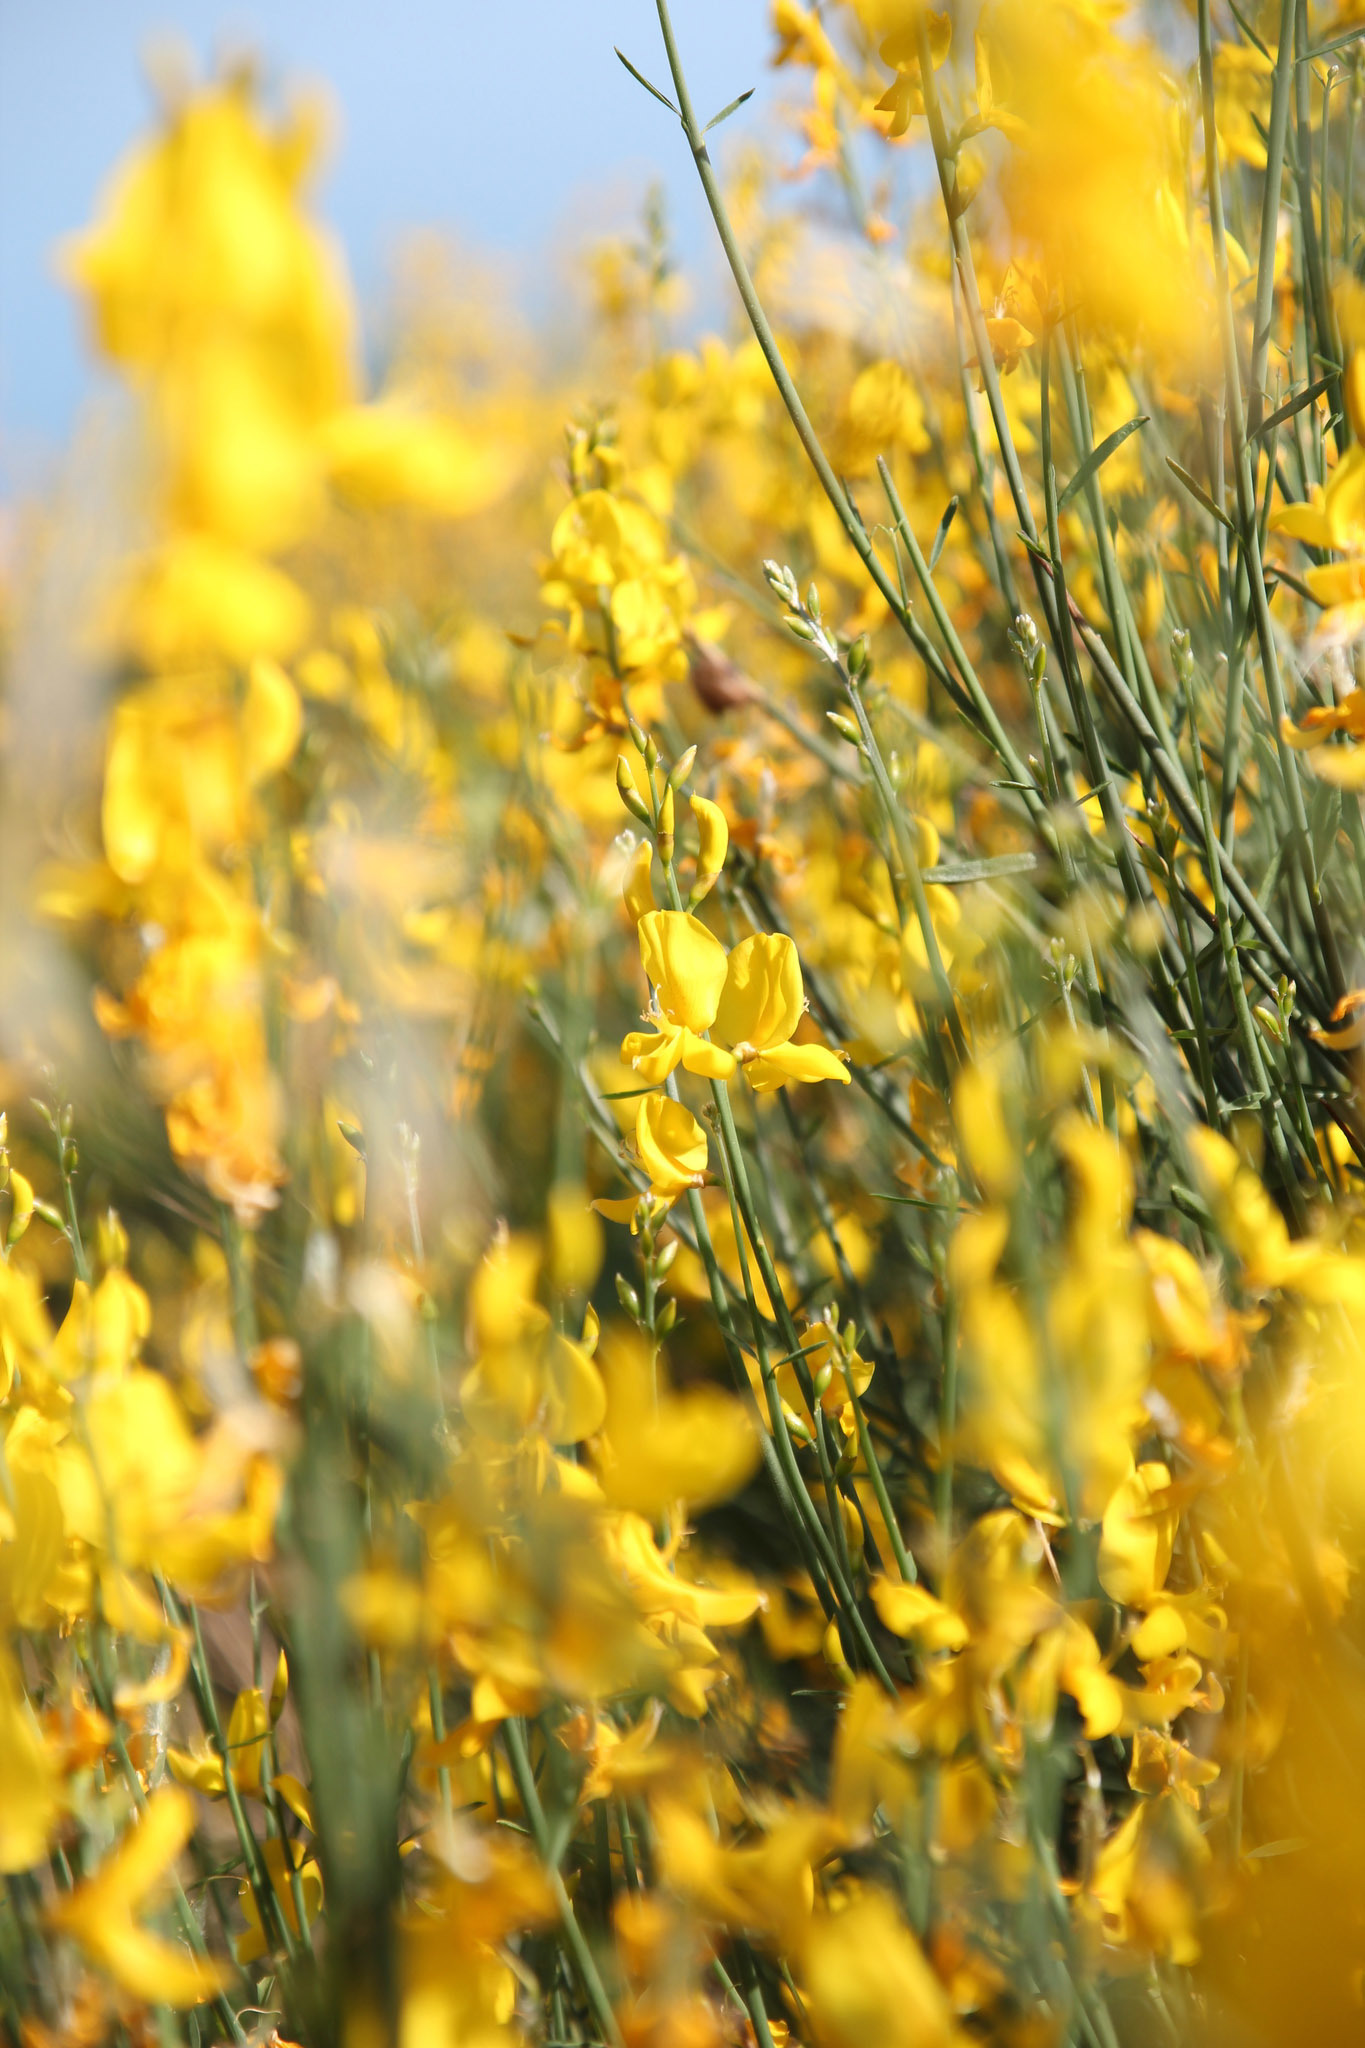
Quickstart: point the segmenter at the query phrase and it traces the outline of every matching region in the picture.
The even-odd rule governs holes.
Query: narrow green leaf
[[[1138,415],[1126,422],[1104,439],[1084,460],[1063,490],[1058,500],[1059,512],[1084,488],[1107,460],[1130,436],[1149,423],[1150,416]]]
[[[1285,584],[1293,590],[1305,601],[1318,609],[1324,609],[1323,601],[1315,597],[1310,589],[1300,578],[1278,562],[1267,562],[1264,566],[1264,575],[1268,591],[1272,579]]]
[[[755,88],[749,88],[730,102],[704,125],[703,133],[708,133],[723,122],[749,100],[753,95]]]
[[[1273,63],[1274,59],[1268,47],[1237,6],[1234,0],[1229,0],[1230,9],[1245,38],[1250,42],[1267,61]]]
[[[1199,484],[1189,472],[1171,458],[1166,457],[1167,466],[1190,494],[1220,523],[1229,531],[1235,533],[1236,529],[1232,521]]]
[[[1365,25],[1359,25],[1339,36],[1302,54],[1296,61],[1301,64],[1310,63],[1358,41],[1365,33]]]
[[[680,112],[671,99],[645,77],[617,46],[614,46],[616,55],[622,64],[635,80],[671,112],[681,120]]]
[[[938,563],[949,531],[958,510],[960,501],[955,494],[950,500],[942,515],[936,531],[929,558],[928,566],[931,573]]]
[[[1252,438],[1263,437],[1283,424],[1326,392],[1333,381],[1332,375],[1323,375],[1264,419],[1257,428]]]

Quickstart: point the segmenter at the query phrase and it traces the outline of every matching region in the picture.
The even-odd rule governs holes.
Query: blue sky
[[[141,60],[150,40],[175,34],[207,65],[218,49],[254,48],[275,80],[324,83],[341,115],[320,195],[321,210],[343,241],[363,303],[382,287],[387,253],[405,228],[450,228],[465,242],[507,253],[528,278],[580,235],[632,223],[651,179],[665,180],[678,254],[686,265],[713,273],[712,249],[692,167],[673,119],[628,78],[612,53],[618,43],[648,75],[667,83],[653,0],[247,0],[0,0],[0,467],[17,481],[65,439],[93,380],[76,307],[54,274],[52,245],[88,219],[107,168],[145,125],[151,104]],[[760,112],[771,91],[766,0],[673,0],[672,10],[698,108],[713,111],[750,84],[760,90],[738,121]]]

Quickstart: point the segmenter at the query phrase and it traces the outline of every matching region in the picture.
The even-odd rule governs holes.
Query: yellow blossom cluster
[[[283,2048],[939,2048],[1354,2039],[1365,1970],[1365,1616],[1365,947],[1365,366],[1357,135],[1365,75],[1360,9],[1305,0],[1172,10],[1131,0],[771,0],[776,132],[738,150],[745,95],[704,127],[687,85],[687,23],[659,0],[663,55],[627,67],[676,117],[740,296],[713,334],[687,326],[658,197],[637,240],[582,252],[584,339],[550,346],[426,245],[413,255],[371,390],[346,277],[309,196],[318,117],[276,111],[251,68],[170,91],[64,262],[97,354],[128,388],[127,518],[67,626],[97,743],[51,770],[27,754],[55,586],[79,544],[34,507],[2,597],[13,889],[25,902],[0,1078],[0,2021],[17,2046],[268,2043]]]

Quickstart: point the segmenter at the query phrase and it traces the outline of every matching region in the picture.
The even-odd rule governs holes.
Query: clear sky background
[[[219,49],[256,49],[273,80],[328,86],[341,116],[319,195],[320,210],[343,241],[362,306],[382,290],[387,256],[406,228],[438,228],[511,258],[532,291],[537,271],[553,271],[566,244],[634,223],[651,180],[665,182],[677,253],[686,266],[714,276],[714,251],[696,181],[678,126],[623,72],[612,51],[618,43],[649,76],[668,84],[653,0],[201,0],[0,0],[0,475],[20,484],[64,441],[94,380],[76,307],[54,272],[53,244],[89,219],[103,178],[121,151],[146,127],[152,104],[141,61],[149,40],[174,33],[194,51],[202,71]],[[672,11],[699,111],[709,114],[750,84],[759,92],[735,122],[761,113],[772,92],[766,0],[673,0]]]

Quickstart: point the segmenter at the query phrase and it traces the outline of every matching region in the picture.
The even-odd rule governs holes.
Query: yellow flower
[[[92,1878],[56,1899],[49,1916],[54,1925],[74,1938],[92,1961],[105,1970],[122,1989],[139,1999],[180,2008],[194,2006],[215,1995],[227,1980],[220,1967],[148,1932],[133,1916],[146,1899],[167,1877],[194,1828],[194,1805],[187,1792],[167,1786],[153,1795],[141,1816]]]
[[[641,1100],[636,1124],[636,1149],[650,1177],[650,1192],[655,1198],[671,1202],[687,1189],[703,1184],[708,1156],[707,1136],[701,1124],[683,1105],[666,1096],[652,1095]]]
[[[947,2048],[954,2035],[948,1998],[915,1939],[887,1895],[869,1889],[838,1911],[813,1918],[804,1946],[803,1987],[815,2035],[822,2048],[865,2048],[874,2041],[881,2048]]]
[[[609,1336],[604,1364],[607,1393],[605,1441],[598,1458],[603,1488],[612,1503],[640,1514],[657,1514],[681,1501],[693,1508],[707,1506],[737,1491],[751,1474],[760,1454],[756,1430],[736,1396],[705,1383],[677,1391],[659,1387],[645,1347],[625,1331]]]
[[[795,945],[786,934],[755,934],[733,948],[715,1016],[717,1034],[731,1044],[748,1080],[757,1092],[773,1091],[791,1082],[806,1083],[829,1079],[849,1082],[847,1066],[831,1049],[818,1045],[796,1045],[791,1041],[806,1007],[799,961]]]
[[[642,964],[654,995],[649,1020],[657,1023],[656,1031],[628,1033],[622,1044],[622,1056],[650,1086],[661,1084],[680,1063],[690,1072],[724,1080],[735,1070],[735,1056],[701,1037],[715,1021],[728,970],[725,949],[700,921],[684,912],[651,911],[640,918],[638,929]]]
[[[62,1801],[57,1771],[22,1686],[20,1674],[6,1649],[0,1648],[0,1872],[24,1870],[42,1859],[61,1813]]]

